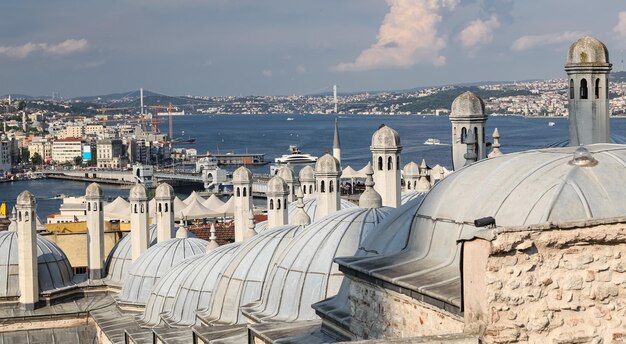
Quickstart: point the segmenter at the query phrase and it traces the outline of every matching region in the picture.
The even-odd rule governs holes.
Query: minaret
[[[469,165],[477,161],[477,155],[475,151],[475,146],[476,142],[473,131],[468,133],[466,140],[466,154],[464,155],[465,161],[464,167],[465,166]]]
[[[334,133],[333,146],[333,155],[339,162],[341,165],[341,150],[340,143],[338,126],[337,117],[335,119]]]
[[[38,266],[36,221],[36,203],[35,196],[28,191],[23,191],[18,197],[16,202],[17,214],[18,260],[19,285],[20,291],[19,303],[21,308],[27,310],[33,310],[39,299]]]
[[[316,194],[317,200],[317,206],[315,214],[315,220],[316,220],[340,210],[340,195],[338,190],[342,171],[338,160],[328,153],[327,153],[316,161],[315,176],[317,188]]]
[[[365,185],[366,189],[361,195],[359,199],[359,206],[362,208],[378,208],[382,207],[383,200],[381,196],[374,188],[375,184],[373,179],[374,171],[370,162],[366,167],[365,172],[366,176]]]
[[[489,153],[488,158],[494,158],[492,157],[502,156],[503,154],[500,149],[501,146],[499,140],[500,137],[498,129],[496,127],[492,135],[493,138],[492,151]]]
[[[420,170],[419,166],[414,162],[410,162],[403,168],[404,192],[410,192],[415,191],[420,175]]]
[[[129,198],[131,209],[130,224],[131,245],[132,259],[134,263],[148,248],[149,244],[149,220],[148,203],[147,190],[143,184],[137,184],[131,188]]]
[[[431,189],[431,185],[427,178],[427,170],[428,168],[424,158],[423,158],[419,171],[419,180],[415,189],[415,191],[420,192],[427,192]]]
[[[252,191],[253,175],[251,171],[242,165],[233,173],[234,201],[234,212],[235,234],[235,241],[240,242],[244,240],[244,234],[248,226],[248,220],[247,220],[249,212],[253,209],[252,198]]]
[[[87,186],[85,198],[87,205],[87,243],[88,267],[89,279],[96,280],[104,277],[104,230],[103,191],[99,184],[93,183]]]
[[[315,195],[316,188],[315,171],[311,166],[307,165],[300,170],[299,176],[299,180],[301,187],[302,191],[305,196],[310,195]]]
[[[304,209],[303,194],[301,189],[298,189],[297,200],[297,209],[295,213],[292,218],[291,224],[294,225],[305,226],[311,224],[311,219]]]
[[[156,189],[155,195],[156,207],[156,218],[157,242],[161,242],[172,238],[172,233],[174,229],[174,212],[173,205],[175,196],[173,188],[168,183],[161,183]]]
[[[295,174],[293,170],[290,166],[285,166],[280,168],[277,174],[279,176],[286,182],[289,190],[288,199],[289,202],[295,202],[296,198],[296,194],[300,183],[298,178]]]
[[[565,70],[568,76],[569,88],[568,96],[569,100],[569,146],[575,146],[596,143],[610,143],[609,100],[609,74],[612,68],[609,58],[608,50],[602,42],[590,36],[584,36],[570,46]]]
[[[254,215],[252,211],[253,210],[250,210],[248,218],[248,228],[244,234],[244,240],[247,240],[255,236],[257,233],[255,229]]]
[[[28,131],[27,124],[27,119],[26,112],[24,111],[22,111],[22,128],[24,133],[26,133]]]
[[[381,196],[383,200],[383,206],[391,207],[395,208],[401,206],[401,183],[400,160],[400,155],[402,148],[399,134],[393,129],[383,124],[379,128],[372,136],[372,143],[370,149],[372,153],[372,163],[374,166],[374,179],[375,183],[374,187]]]
[[[466,142],[469,132],[473,133],[476,142],[474,150],[478,160],[486,158],[487,154],[486,149],[485,134],[484,130],[487,117],[483,100],[473,93],[468,91],[463,93],[456,98],[452,104],[451,114],[449,118],[452,125],[452,160],[454,169],[457,170],[465,165],[465,154],[467,150]]]
[[[212,251],[218,248],[219,246],[217,242],[215,241],[217,240],[216,231],[214,224],[212,224],[210,230],[210,234],[209,241],[207,245],[207,253]]]
[[[269,229],[288,224],[288,198],[289,190],[287,184],[280,176],[276,175],[268,182],[266,194],[267,194],[267,205],[268,223],[267,228]]]

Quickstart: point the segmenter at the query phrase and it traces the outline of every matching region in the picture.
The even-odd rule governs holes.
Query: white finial
[[[257,233],[255,229],[254,216],[252,209],[250,209],[248,219],[248,228],[244,234],[244,240],[250,239],[250,238],[254,237]]]
[[[214,224],[212,224],[210,230],[210,234],[209,241],[207,247],[207,252],[210,252],[214,250],[219,247],[219,246],[216,241],[217,240],[216,231]]]
[[[361,195],[359,199],[359,206],[363,208],[378,208],[382,207],[382,197],[374,188],[375,183],[373,179],[374,171],[370,161],[365,168],[366,179],[365,183],[366,189]]]
[[[495,129],[492,136],[493,138],[492,151],[489,153],[488,158],[494,158],[492,157],[502,156],[503,154],[500,149],[501,146],[499,140],[500,136],[499,133],[498,128],[495,128]]]
[[[311,219],[304,209],[303,194],[302,190],[300,187],[297,192],[297,210],[292,219],[292,225],[298,225],[305,226],[311,224]]]
[[[431,185],[427,178],[427,170],[428,168],[424,158],[423,158],[420,168],[420,178],[416,187],[415,191],[420,192],[426,192],[430,190]]]
[[[189,231],[183,226],[184,227],[180,227],[176,232],[176,238],[181,239],[188,238],[189,236]]]

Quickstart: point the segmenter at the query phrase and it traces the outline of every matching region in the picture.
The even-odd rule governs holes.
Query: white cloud
[[[31,53],[40,52],[51,55],[66,55],[83,51],[87,49],[88,45],[88,41],[85,39],[69,39],[57,44],[41,43],[34,43],[30,42],[19,46],[0,46],[0,55],[3,55],[14,58],[24,58],[31,54]]]
[[[338,71],[357,71],[370,70],[389,67],[397,67],[406,68],[418,63],[429,63],[437,66],[445,64],[445,57],[439,53],[446,47],[446,38],[440,35],[437,28],[442,19],[440,12],[445,9],[454,9],[460,0],[387,0],[390,10],[379,29],[377,41],[367,49],[361,52],[354,62],[339,64],[334,68]]]
[[[264,76],[267,77],[272,77],[273,75],[273,71],[271,70],[264,70],[260,73]]]
[[[511,49],[517,51],[529,50],[534,48],[575,41],[584,35],[584,33],[578,32],[562,32],[564,33],[559,33],[539,35],[528,35],[520,37],[514,41]]]
[[[613,28],[613,30],[617,35],[619,40],[624,41],[622,40],[626,40],[626,11],[619,12],[617,25]]]
[[[493,39],[493,31],[499,27],[500,27],[500,23],[496,15],[492,15],[488,20],[475,20],[469,23],[467,27],[461,31],[458,37],[464,47],[469,48],[473,48],[482,45],[489,44]]]

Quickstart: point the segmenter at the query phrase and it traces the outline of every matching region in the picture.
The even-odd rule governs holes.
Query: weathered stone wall
[[[478,254],[476,264],[483,260],[485,276],[464,275],[467,285],[473,280],[485,278],[474,285],[486,285],[485,291],[465,292],[465,310],[466,332],[482,332],[485,343],[507,343],[518,342],[541,343],[621,343],[626,341],[626,224],[592,226],[585,228],[540,229],[527,231],[500,231],[494,240],[485,245],[486,240],[478,239],[465,243],[466,252],[472,252],[472,247],[486,247],[489,252],[485,260]],[[487,298],[481,303],[471,298]],[[473,258],[464,255],[465,262]]]
[[[400,338],[463,333],[463,320],[459,317],[391,290],[387,290],[364,281],[351,279],[349,297],[351,317],[350,331],[360,339]]]

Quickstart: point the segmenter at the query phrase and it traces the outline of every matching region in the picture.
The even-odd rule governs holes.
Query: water
[[[320,156],[328,149],[332,151],[334,116],[319,115],[194,115],[174,117],[175,136],[180,136],[183,130],[186,136],[197,137],[197,143],[188,147],[196,148],[201,155],[207,151],[224,153],[228,151],[258,153],[266,153],[266,162],[287,153],[290,144],[297,144],[304,153]],[[451,169],[450,148],[451,136],[450,122],[447,117],[423,116],[341,116],[339,120],[343,167],[351,166],[358,171],[372,158],[369,149],[373,132],[383,123],[397,130],[401,137],[403,148],[401,159],[403,165],[410,161],[420,162],[424,158],[430,166],[440,164]],[[488,142],[492,140],[490,135],[495,127],[499,128],[503,153],[507,153],[546,146],[554,142],[568,139],[567,119],[510,117],[490,117],[487,123]],[[7,202],[12,207],[18,194],[24,190],[29,190],[37,196],[39,215],[44,216],[58,211],[61,200],[49,199],[58,194],[73,196],[84,195],[87,183],[55,180],[37,180],[0,184],[0,202]],[[626,119],[614,118],[611,122],[613,134],[626,136]],[[113,186],[104,186],[106,197],[127,196],[129,191]],[[251,167],[254,173],[269,173],[269,165]],[[441,139],[442,145],[423,145],[428,138]],[[177,190],[178,195],[184,198],[191,190]],[[165,124],[160,130],[167,132],[168,128]],[[547,126],[550,121],[557,123],[552,127]],[[291,116],[294,121],[286,121]],[[231,171],[236,167],[228,167]]]

